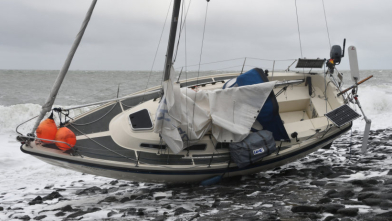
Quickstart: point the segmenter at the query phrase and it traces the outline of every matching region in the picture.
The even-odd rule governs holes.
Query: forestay
[[[174,69],[171,69],[171,78],[163,83],[164,95],[157,110],[154,132],[160,133],[163,139],[175,154],[187,147],[196,143],[210,130],[212,130],[212,134],[218,142],[239,142],[246,138],[249,133],[251,128],[255,121],[258,114],[275,85],[276,81],[265,83],[257,84],[225,89],[219,89],[212,91],[206,91],[202,90],[197,92],[188,88],[180,88],[180,84],[175,83],[174,74]]]

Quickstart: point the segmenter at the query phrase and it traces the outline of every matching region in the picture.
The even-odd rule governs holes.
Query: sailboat
[[[173,58],[181,0],[174,0],[169,40],[164,69],[163,85],[137,92],[125,97],[67,108],[52,108],[55,98],[86,28],[96,3],[94,0],[91,5],[66,61],[39,116],[30,134],[19,133],[18,139],[21,143],[21,151],[53,165],[85,173],[125,180],[146,182],[185,183],[200,182],[215,178],[231,177],[257,173],[275,168],[297,160],[319,149],[329,147],[335,139],[350,130],[353,121],[361,116],[350,107],[350,103],[358,105],[367,123],[364,141],[364,152],[371,122],[362,111],[356,92],[357,86],[371,77],[360,82],[356,50],[354,46],[349,47],[350,64],[354,83],[352,87],[342,91],[343,76],[334,67],[340,63],[345,51],[345,42],[342,49],[337,44],[331,48],[331,55],[329,59],[297,59],[296,68],[328,68],[323,74],[293,72],[288,69],[283,72],[269,71],[256,68],[244,73],[217,74],[178,81],[175,77]],[[66,140],[51,139],[39,137],[37,128],[43,123],[41,121],[48,112],[58,112],[65,118],[57,132],[63,129],[74,135],[75,143]],[[94,105],[101,105],[79,116],[70,118],[68,114],[70,109]],[[352,89],[349,96],[348,89]]]

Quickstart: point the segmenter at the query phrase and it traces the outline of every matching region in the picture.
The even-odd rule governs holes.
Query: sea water
[[[48,165],[29,155],[23,154],[20,150],[20,144],[15,139],[16,135],[15,128],[21,123],[39,114],[41,105],[45,102],[59,71],[37,70],[0,70],[0,174],[1,178],[0,185],[0,192],[14,191],[19,188],[36,189],[52,183],[62,183],[66,185],[73,180],[78,180],[80,173]],[[162,72],[134,71],[70,71],[65,80],[56,99],[55,106],[69,106],[82,104],[120,97],[143,89],[161,84]],[[372,120],[372,129],[383,129],[392,126],[392,70],[365,70],[360,73],[362,79],[371,75],[375,76],[359,87],[359,99],[367,116]],[[361,118],[354,122],[353,130],[364,130],[365,121]],[[344,89],[352,84],[349,71],[344,71]],[[30,132],[34,122],[32,121],[18,128],[22,133]],[[199,74],[194,73],[182,73],[181,78],[194,77]],[[84,108],[71,114],[76,115],[89,109]],[[215,74],[221,72],[203,72],[199,75]],[[93,176],[86,175],[82,179],[93,180]],[[15,200],[22,196],[15,194]]]

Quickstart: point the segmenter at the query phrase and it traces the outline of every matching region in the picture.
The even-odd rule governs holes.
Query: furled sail
[[[158,107],[156,115],[154,132],[161,134],[162,138],[169,147],[174,153],[178,153],[185,148],[198,142],[208,131],[212,130],[212,134],[218,142],[238,142],[246,138],[257,117],[260,110],[274,87],[276,82],[270,82],[233,88],[223,89],[219,89],[211,91],[197,91],[187,88],[180,88],[180,84],[175,83],[174,75],[174,69],[171,69],[171,78],[163,83],[164,95]]]

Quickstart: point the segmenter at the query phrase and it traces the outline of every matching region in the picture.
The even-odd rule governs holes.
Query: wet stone
[[[43,201],[41,197],[39,196],[37,196],[37,197],[33,199],[33,200],[28,203],[29,205],[42,204]]]
[[[103,201],[102,199],[100,202],[97,203],[99,204],[103,202],[111,203],[112,202],[116,202],[119,200],[117,198],[113,196],[108,196],[110,197],[106,197]]]
[[[382,201],[384,202],[381,202],[379,206],[380,206],[381,209],[386,210],[391,209],[392,207],[392,202],[386,201]]]
[[[356,216],[358,213],[359,209],[357,208],[343,208],[345,209],[340,209],[336,212],[340,214],[341,214],[345,216]]]
[[[73,208],[69,205],[64,206],[62,209],[61,207],[61,211],[66,212],[72,212],[73,210]]]
[[[62,195],[56,191],[53,192],[46,196],[41,199],[44,201],[49,200],[53,200],[53,199],[62,197]]]
[[[317,203],[318,204],[324,204],[332,202],[333,201],[329,198],[324,198],[320,199]]]
[[[40,215],[38,216],[37,216],[33,219],[36,220],[41,220],[47,217],[46,215]]]
[[[368,198],[363,200],[364,204],[371,206],[375,206],[380,204],[380,203],[384,201],[383,199],[375,198]]]
[[[325,186],[327,182],[328,181],[313,181],[309,183],[312,185],[321,186]]]
[[[31,219],[28,215],[24,215],[22,216],[16,216],[15,218],[22,220],[30,220]]]
[[[293,206],[291,210],[293,213],[304,212],[318,212],[320,211],[320,207],[312,206],[301,205],[299,206]]]
[[[76,195],[82,195],[86,194],[87,195],[101,193],[102,189],[98,187],[94,186],[92,187],[80,190],[79,189],[76,193]]]
[[[2,207],[0,207],[0,211],[3,211],[5,209]]]
[[[322,221],[339,221],[339,219],[333,216],[329,216],[327,217]]]
[[[110,182],[111,185],[115,185],[118,184],[119,181],[118,180],[114,180]]]
[[[129,197],[125,197],[121,199],[120,202],[123,203],[130,201],[131,201],[131,198]]]
[[[107,215],[107,217],[110,217],[118,213],[114,211],[110,211]]]
[[[390,212],[383,213],[376,215],[377,217],[390,218],[392,217],[392,211],[388,211]]]
[[[322,210],[322,211],[334,214],[337,213],[338,210],[341,209],[345,208],[345,206],[340,204],[329,204],[321,206]]]
[[[345,200],[341,201],[342,204],[347,205],[363,205],[363,202],[359,201],[349,200]]]
[[[156,199],[154,200],[158,201],[167,197],[163,196],[159,196],[154,198]]]
[[[184,207],[180,207],[174,210],[174,213],[175,211],[174,215],[180,215],[180,214],[192,212],[193,211],[190,211],[186,209],[182,208]]]
[[[373,193],[363,192],[365,193],[359,193],[358,196],[358,200],[361,201],[368,198],[379,198],[379,196],[377,194]]]
[[[57,217],[67,215],[63,212],[59,212],[54,215]]]

